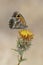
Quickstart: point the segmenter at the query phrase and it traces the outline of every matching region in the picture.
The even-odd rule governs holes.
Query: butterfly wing
[[[16,12],[15,11],[12,17],[9,22],[9,26],[11,30],[12,29],[24,28],[26,27],[26,23],[24,18],[20,13]]]
[[[14,20],[12,19],[10,19],[9,24],[10,29],[12,29],[12,28],[14,24]]]

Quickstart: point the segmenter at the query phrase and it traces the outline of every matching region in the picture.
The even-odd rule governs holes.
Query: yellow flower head
[[[23,30],[19,31],[20,36],[24,39],[31,40],[33,37],[33,33],[27,30]]]

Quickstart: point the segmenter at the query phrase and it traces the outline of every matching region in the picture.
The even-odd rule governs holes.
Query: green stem
[[[17,64],[20,65],[20,62]]]
[[[22,56],[21,55],[19,61],[17,65],[21,65],[20,64],[22,60]]]

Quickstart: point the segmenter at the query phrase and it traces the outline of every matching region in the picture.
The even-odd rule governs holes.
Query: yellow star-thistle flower
[[[28,30],[23,30],[19,31],[20,36],[24,39],[31,40],[33,37],[33,33]]]

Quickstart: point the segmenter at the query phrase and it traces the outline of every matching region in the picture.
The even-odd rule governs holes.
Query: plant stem
[[[22,56],[21,54],[19,61],[17,65],[21,65],[20,64],[22,60]]]

